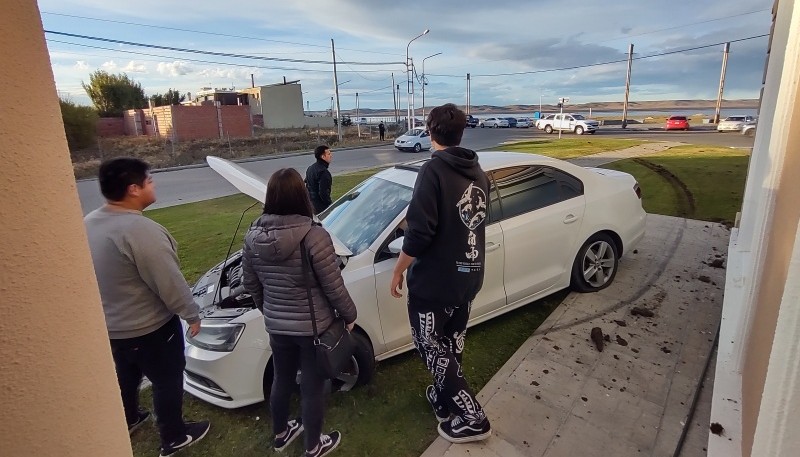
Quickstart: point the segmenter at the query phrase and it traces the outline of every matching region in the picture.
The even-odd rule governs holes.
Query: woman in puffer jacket
[[[280,451],[286,448],[295,437],[305,430],[306,457],[320,457],[329,453],[339,444],[342,435],[337,431],[322,435],[324,407],[324,384],[326,380],[316,363],[311,317],[301,259],[301,241],[304,241],[313,272],[311,286],[317,329],[321,334],[333,323],[335,310],[345,320],[348,330],[352,330],[357,316],[356,308],[343,282],[331,238],[325,229],[312,221],[313,209],[304,183],[297,170],[286,168],[273,173],[268,183],[263,214],[253,223],[245,237],[243,259],[243,281],[245,288],[253,297],[257,305],[262,307],[266,329],[269,334],[274,373],[270,399],[275,449]],[[298,368],[302,370],[301,383],[301,418],[289,420],[289,402]]]

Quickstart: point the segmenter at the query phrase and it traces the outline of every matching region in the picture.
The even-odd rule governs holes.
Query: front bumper
[[[717,131],[724,132],[737,132],[742,130],[742,126],[740,125],[721,125],[717,126]]]

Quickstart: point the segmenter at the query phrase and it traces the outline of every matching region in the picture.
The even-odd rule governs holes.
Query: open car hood
[[[255,199],[263,204],[266,196],[267,182],[261,177],[228,160],[213,156],[207,156],[206,160],[210,167],[229,182],[241,192]],[[334,235],[329,232],[333,243],[336,254],[340,256],[350,257],[354,254],[339,240]]]

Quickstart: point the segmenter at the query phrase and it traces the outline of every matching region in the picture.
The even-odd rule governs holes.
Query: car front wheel
[[[582,135],[584,132],[584,128],[581,126],[577,126],[575,129],[575,134],[580,135]]]
[[[355,350],[350,362],[345,368],[339,377],[333,380],[333,390],[344,391],[348,391],[358,386],[364,385],[370,382],[374,373],[375,367],[375,361],[373,348],[368,338],[358,331],[353,331],[351,334],[354,344]]]
[[[417,143],[414,147],[414,152],[417,153],[421,152],[422,149],[421,144]]]
[[[550,134],[554,131],[553,130],[552,126],[548,125],[546,125],[544,129],[545,133]]]
[[[571,277],[571,287],[578,292],[594,292],[604,289],[612,283],[618,269],[618,251],[616,245],[609,235],[598,233],[589,238],[580,249],[574,261]]]

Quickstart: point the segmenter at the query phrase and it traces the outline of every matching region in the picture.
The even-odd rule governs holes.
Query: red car
[[[665,130],[689,130],[690,126],[688,122],[688,118],[685,116],[671,116],[666,120]]]

